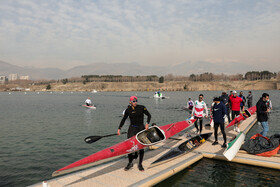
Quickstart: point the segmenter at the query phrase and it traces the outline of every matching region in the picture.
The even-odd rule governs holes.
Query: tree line
[[[223,81],[258,80],[268,80],[274,78],[280,80],[280,72],[274,73],[267,71],[251,71],[244,74],[235,74],[231,75],[221,74],[215,74],[207,72],[199,74],[192,74],[188,76],[179,76],[170,74],[163,76],[152,75],[142,76],[134,76],[112,75],[83,75],[80,77],[67,78],[58,80],[51,80],[37,81],[33,84],[47,84],[57,82],[57,83],[62,82],[60,83],[66,84],[69,82],[81,82],[85,84],[89,82],[157,82],[162,83],[165,81],[202,81],[200,82],[207,81]]]
[[[248,80],[268,80],[274,78],[280,77],[280,72],[276,73],[274,73],[267,71],[252,71],[245,73],[245,75],[241,74],[225,75],[227,74],[215,74],[207,72],[199,74],[192,74],[189,76],[176,76],[172,74],[170,74],[163,76],[152,75],[142,76],[133,76],[113,75],[85,75],[81,76],[81,80],[82,78],[84,85],[88,82],[146,82],[146,81],[163,83],[165,81],[227,81]]]
[[[250,71],[252,72],[247,72],[245,75],[245,79],[248,80],[259,80],[268,79],[268,80],[272,78],[276,78],[278,76],[276,75],[278,74],[267,71],[260,71],[262,72],[256,71]]]
[[[83,79],[83,82],[140,82],[153,81],[151,82],[159,81],[159,77],[156,75],[138,76],[131,76],[113,75],[84,75],[80,77]]]

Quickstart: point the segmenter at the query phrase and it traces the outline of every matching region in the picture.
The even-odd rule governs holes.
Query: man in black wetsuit
[[[135,96],[131,96],[130,99],[130,104],[127,109],[126,109],[123,117],[120,123],[118,131],[118,135],[120,135],[120,131],[126,120],[128,116],[130,119],[130,124],[127,135],[127,138],[131,138],[139,132],[145,129],[147,130],[149,128],[149,124],[151,119],[151,116],[145,106],[141,105],[137,105],[137,97]],[[131,153],[132,154],[128,154],[129,164],[123,169],[126,170],[126,171],[133,167],[133,162],[132,164],[133,159],[136,159],[138,155],[137,152],[135,154]],[[144,171],[142,164],[143,159],[144,155],[144,151],[143,149],[139,151],[139,163],[138,168],[140,171]],[[144,114],[148,116],[147,121],[145,127],[144,124]]]

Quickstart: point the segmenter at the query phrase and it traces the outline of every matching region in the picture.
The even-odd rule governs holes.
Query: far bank
[[[154,91],[158,90],[167,91],[218,91],[241,90],[280,90],[280,81],[276,80],[263,80],[249,81],[212,81],[208,82],[192,81],[167,81],[163,83],[153,82],[88,82],[85,84],[81,82],[71,82],[64,84],[60,82],[59,83],[55,83],[36,85],[25,85],[9,84],[0,86],[0,91],[10,91],[17,90],[16,88],[20,88],[19,90],[24,91],[28,90],[29,91],[77,91],[90,92],[94,90],[99,91],[107,92],[108,91]]]

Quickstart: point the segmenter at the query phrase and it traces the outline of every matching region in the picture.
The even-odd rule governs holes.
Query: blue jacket
[[[215,103],[213,107],[213,117],[214,123],[224,123],[224,116],[226,115],[227,111],[227,110],[223,102],[221,102],[218,104]]]
[[[245,96],[241,95],[239,95],[240,99],[241,97],[243,101],[240,103],[240,107],[244,106],[245,102],[246,104],[246,100]]]

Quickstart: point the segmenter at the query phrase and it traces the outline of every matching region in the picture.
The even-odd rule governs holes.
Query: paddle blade
[[[83,140],[87,143],[90,144],[97,141],[103,137],[101,136],[90,136],[88,137],[87,137]]]

